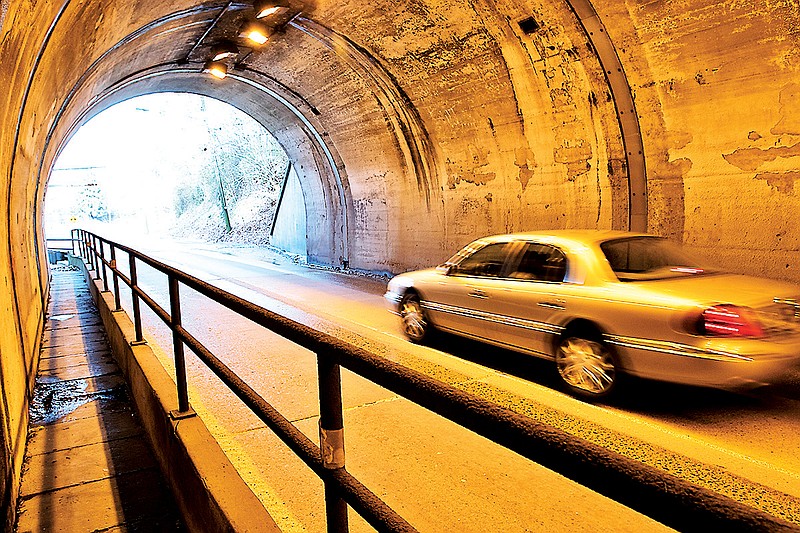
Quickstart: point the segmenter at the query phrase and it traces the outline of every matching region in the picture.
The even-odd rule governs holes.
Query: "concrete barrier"
[[[82,268],[103,322],[113,354],[124,374],[137,411],[163,473],[174,495],[189,531],[280,532],[279,528],[258,499],[242,479],[198,415],[174,421],[169,412],[178,408],[176,385],[148,345],[130,345],[135,336],[133,324],[125,311],[114,311],[114,297],[112,293],[102,291],[102,281],[93,280],[82,259],[71,258],[70,263]]]

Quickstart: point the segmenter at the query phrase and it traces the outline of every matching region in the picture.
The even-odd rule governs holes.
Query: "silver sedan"
[[[400,315],[404,332],[412,342],[423,342],[436,328],[554,361],[560,378],[571,393],[589,400],[609,396],[624,375],[688,384],[724,388],[738,388],[766,383],[800,363],[800,285],[734,274],[706,266],[683,251],[678,245],[656,236],[615,231],[565,231],[501,235],[475,240],[439,267],[397,275],[389,282],[386,298],[392,311]]]

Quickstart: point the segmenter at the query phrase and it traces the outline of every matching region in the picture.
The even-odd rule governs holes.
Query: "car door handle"
[[[560,310],[565,310],[565,301],[560,299],[553,302],[538,302],[538,306],[551,309]]]
[[[484,299],[488,297],[486,293],[482,290],[478,289],[472,289],[468,294],[468,296],[476,298]]]

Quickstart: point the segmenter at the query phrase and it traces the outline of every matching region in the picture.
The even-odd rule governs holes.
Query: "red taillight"
[[[753,312],[748,308],[741,307],[730,305],[718,305],[707,309],[702,313],[703,323],[703,328],[706,334],[719,336],[742,337],[759,337],[763,336],[763,331]]]

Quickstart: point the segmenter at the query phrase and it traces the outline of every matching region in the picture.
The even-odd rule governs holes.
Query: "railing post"
[[[340,366],[329,357],[322,354],[317,353],[320,407],[320,419],[319,424],[321,453],[324,467],[328,469],[340,469],[345,467],[345,458]],[[347,505],[332,481],[324,480],[325,490],[327,533],[345,533],[349,531],[347,509]]]
[[[88,262],[90,270],[93,270],[93,263],[91,255],[91,249],[89,244],[91,236],[85,230],[83,233],[84,259]]]
[[[116,253],[115,254],[116,248],[113,243],[110,243],[111,265],[112,275],[114,292],[115,298],[115,307],[114,311],[121,311],[120,291],[119,284],[119,280],[117,272]]]
[[[129,252],[129,270],[131,283],[132,299],[132,304],[135,332],[135,339],[131,345],[137,345],[144,344],[140,307],[139,295],[135,292],[138,287],[138,279],[136,267],[136,259],[134,254]]]
[[[93,266],[95,274],[94,279],[98,281],[101,277],[100,268],[98,262],[99,259],[97,250],[98,244],[97,245],[98,239],[97,235],[92,235],[92,246]]]
[[[108,279],[106,266],[105,259],[105,246],[104,242],[102,238],[100,238],[100,264],[102,267],[102,273],[104,292],[108,292],[109,290],[108,283]]]
[[[179,282],[173,275],[168,276],[170,303],[170,325],[173,335],[173,346],[178,398],[178,411],[172,413],[175,418],[181,417],[191,412],[189,407],[188,398],[188,392],[185,363],[184,344],[177,331],[181,324],[181,313],[179,289]]]
[[[78,242],[79,248],[79,252],[80,256],[85,259],[86,261],[87,257],[85,253],[85,237],[83,229],[78,229],[79,243]]]

